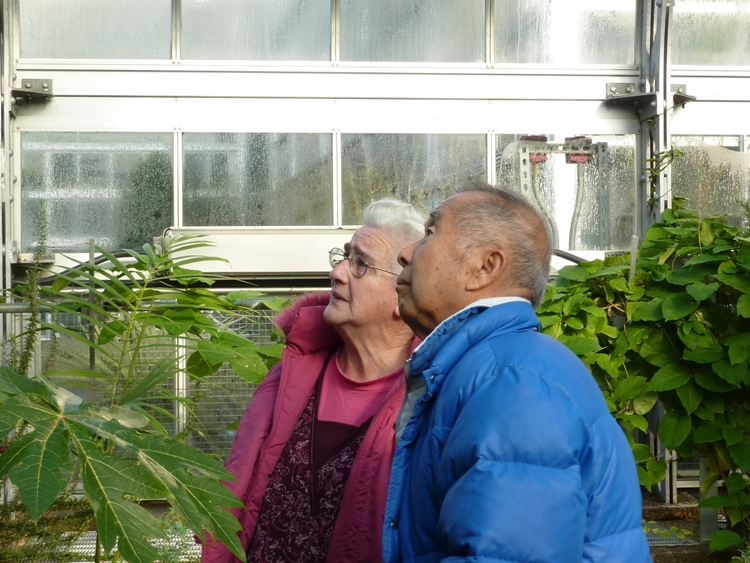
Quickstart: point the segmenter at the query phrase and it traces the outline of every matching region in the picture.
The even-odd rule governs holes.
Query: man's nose
[[[417,243],[415,242],[403,248],[399,253],[397,259],[399,264],[403,267],[405,267],[411,263],[416,245]]]

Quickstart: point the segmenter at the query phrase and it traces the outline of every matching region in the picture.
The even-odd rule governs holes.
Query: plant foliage
[[[725,509],[732,524],[749,523],[750,509],[750,413],[748,409],[750,394],[750,239],[747,232],[721,218],[702,218],[676,197],[673,208],[664,212],[662,221],[649,228],[632,268],[629,254],[562,268],[556,281],[549,288],[539,314],[544,332],[564,342],[588,365],[602,390],[610,410],[626,430],[649,430],[646,416],[660,399],[667,411],[657,429],[662,446],[689,457],[697,449],[707,456],[714,471],[702,485],[705,490],[719,478],[727,481],[729,495],[705,500],[702,505]],[[664,478],[665,462],[652,457],[649,447],[630,438],[642,484],[649,487]],[[716,548],[735,545],[738,539],[725,534],[717,538]]]
[[[221,297],[206,288],[214,281],[191,265],[209,259],[188,254],[207,244],[190,236],[167,239],[164,247],[145,245],[142,253],[128,251],[125,258],[98,248],[105,260],[102,264],[80,264],[64,272],[51,285],[23,289],[22,295],[37,294],[39,303],[80,320],[72,325],[42,319],[31,325],[60,332],[95,353],[94,369],[64,368],[27,377],[8,366],[0,366],[0,437],[11,437],[6,451],[0,455],[0,476],[8,474],[35,521],[80,477],[86,499],[94,511],[99,538],[106,554],[115,549],[130,563],[153,562],[159,556],[149,538],[164,538],[163,526],[137,503],[142,499],[167,499],[179,519],[202,538],[206,530],[243,560],[245,556],[236,534],[240,523],[224,508],[242,506],[239,500],[219,481],[234,479],[217,460],[169,436],[161,421],[173,414],[162,406],[165,399],[193,406],[188,398],[176,395],[161,384],[181,370],[199,382],[228,363],[239,377],[257,384],[280,355],[280,345],[261,346],[216,324],[215,319],[234,314],[255,314],[252,308],[241,302],[262,297],[255,291],[240,291]],[[62,384],[90,390],[87,399],[63,388]],[[267,307],[277,309],[284,304],[277,299],[266,300]]]

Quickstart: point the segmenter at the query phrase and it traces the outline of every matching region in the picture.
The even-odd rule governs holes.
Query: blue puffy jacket
[[[570,562],[639,563],[652,561],[641,521],[641,498],[634,459],[623,432],[609,413],[601,393],[588,370],[565,346],[538,332],[539,322],[528,302],[511,302],[488,308],[467,308],[442,323],[412,355],[407,376],[407,395],[399,421],[399,439],[393,462],[384,529],[384,562],[423,563],[442,561],[566,563]]]

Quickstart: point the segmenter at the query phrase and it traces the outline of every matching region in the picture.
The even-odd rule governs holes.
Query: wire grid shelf
[[[18,563],[57,563],[64,556],[65,561],[72,563],[88,563],[95,560],[96,542],[96,531],[85,531],[70,545],[66,547],[61,547],[59,553],[61,557],[57,558],[47,558],[33,561],[21,561]],[[167,540],[157,539],[151,541],[155,548],[172,554],[172,561],[178,557],[181,562],[198,562],[201,552],[201,546],[195,542],[193,535],[191,533],[184,536],[169,536]],[[112,560],[106,557],[102,563],[107,563]],[[69,537],[74,533],[70,532],[66,534]]]

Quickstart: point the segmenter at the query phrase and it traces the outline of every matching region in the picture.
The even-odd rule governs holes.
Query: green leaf
[[[707,390],[719,393],[724,393],[736,389],[736,387],[715,374],[702,371],[694,373],[693,379],[702,387]]]
[[[745,318],[750,318],[750,294],[744,294],[739,297],[737,304],[737,314]]]
[[[717,510],[737,505],[738,503],[736,496],[726,497],[728,496],[712,496],[702,499],[699,503],[700,508],[712,508]]]
[[[647,462],[646,468],[651,480],[651,484],[655,484],[660,482],[664,480],[667,468],[667,464],[664,460],[658,459],[652,459]]]
[[[718,472],[712,472],[707,475],[701,480],[699,489],[702,495],[707,495],[714,484],[719,479],[720,475]]]
[[[722,439],[722,434],[721,425],[709,422],[710,423],[703,423],[694,430],[693,436],[693,440],[696,444],[716,442]]]
[[[669,365],[657,371],[650,382],[648,388],[651,391],[659,392],[678,388],[686,384],[690,379],[691,375],[685,368],[679,365]]]
[[[565,321],[566,324],[571,328],[575,330],[581,330],[584,328],[584,324],[579,318],[575,317],[568,317]]]
[[[260,383],[268,372],[268,368],[261,358],[256,354],[250,354],[246,355],[239,355],[229,360],[230,365],[237,376],[252,384],[256,384]]]
[[[278,312],[282,310],[289,302],[289,300],[278,296],[268,299],[263,299],[262,303],[270,310]]]
[[[657,393],[651,392],[644,392],[633,399],[632,406],[636,414],[643,415],[651,411],[656,403],[658,399]]]
[[[640,463],[648,461],[652,458],[650,448],[647,444],[633,444],[632,449],[635,459],[636,463]]]
[[[715,417],[715,413],[702,404],[695,410],[694,414],[703,420],[710,421],[714,421]]]
[[[659,438],[667,449],[674,450],[682,444],[688,436],[692,428],[691,416],[678,411],[669,411],[663,418],[659,426],[658,434]]]
[[[563,342],[572,352],[579,356],[600,349],[601,347],[597,339],[595,338],[579,336],[575,336],[565,339]]]
[[[661,320],[664,318],[662,310],[663,300],[661,299],[653,299],[652,301],[643,303],[642,305],[632,311],[632,313],[628,316],[634,321],[656,321]],[[635,305],[631,303],[628,303],[628,306]]]
[[[750,280],[746,275],[741,274],[717,273],[713,276],[721,282],[745,294],[750,293]]]
[[[624,422],[626,426],[629,426],[628,430],[633,428],[637,428],[643,432],[648,432],[648,422],[643,416],[631,414],[626,415],[621,415],[620,419]]]
[[[663,332],[657,331],[647,340],[643,343],[639,351],[640,355],[647,361],[652,364],[659,367],[664,367],[668,365],[677,364],[680,358],[675,355],[675,351],[667,339],[663,338]]]
[[[727,491],[731,494],[735,494],[743,490],[748,487],[748,482],[745,475],[740,474],[736,473],[731,473],[728,477],[726,481]]]
[[[694,350],[685,349],[683,353],[683,359],[704,364],[711,363],[723,358],[726,353],[724,349],[721,346],[717,345],[710,348],[703,348],[699,347]]]
[[[585,281],[589,277],[589,273],[583,268],[578,265],[568,265],[570,266],[565,266],[558,271],[558,276],[564,279],[575,281]]]
[[[743,472],[747,472],[750,468],[750,445],[743,443],[738,443],[728,447],[729,453],[732,459],[740,468]]]
[[[686,288],[687,293],[691,295],[698,303],[706,299],[707,299],[719,289],[719,282],[713,282],[709,284],[697,283],[689,285]]]
[[[728,353],[729,358],[732,365],[744,362],[750,357],[750,350],[748,350],[747,346],[734,344],[729,346]]]
[[[228,293],[226,297],[230,302],[236,303],[242,301],[253,301],[258,299],[264,295],[261,292],[252,290],[241,290]]]
[[[687,266],[695,264],[710,263],[720,262],[725,260],[724,257],[713,254],[697,254],[689,259],[685,264]]]
[[[703,400],[703,405],[710,409],[715,413],[719,414],[723,414],[726,410],[725,400],[723,396],[719,395],[704,395]]]
[[[683,406],[688,414],[692,414],[700,405],[703,397],[703,390],[692,381],[687,381],[689,382],[677,389],[677,394]]]
[[[84,439],[78,439],[78,449],[82,467],[82,480],[85,492],[93,507],[100,539],[105,550],[109,552],[116,546],[129,563],[152,563],[160,557],[147,538],[166,538],[165,534],[159,522],[146,510],[126,498],[157,499],[169,496],[168,490],[150,473],[145,471],[137,464],[100,451],[94,443]]]
[[[741,429],[732,427],[728,425],[724,425],[722,428],[722,435],[727,445],[727,446],[731,446],[741,441],[743,437],[743,432]]]
[[[743,380],[747,374],[748,365],[746,361],[735,365],[731,364],[728,357],[724,357],[712,364],[712,370],[724,380],[729,383],[734,387],[739,387]]]
[[[615,387],[613,399],[618,403],[628,401],[638,395],[643,388],[646,382],[646,378],[641,376],[633,376],[624,379],[618,382],[616,387]]]
[[[98,338],[98,344],[103,345],[108,343],[118,336],[122,335],[127,330],[127,326],[122,321],[116,320],[105,324],[102,328]]]
[[[703,283],[706,276],[714,274],[716,268],[710,264],[697,264],[690,266],[685,266],[677,270],[672,271],[667,274],[666,279],[668,282],[676,285],[682,285],[684,286],[699,283]]]
[[[691,313],[696,308],[698,304],[690,294],[676,294],[666,298],[663,303],[662,308],[662,312],[665,320],[673,320],[680,319]]]

